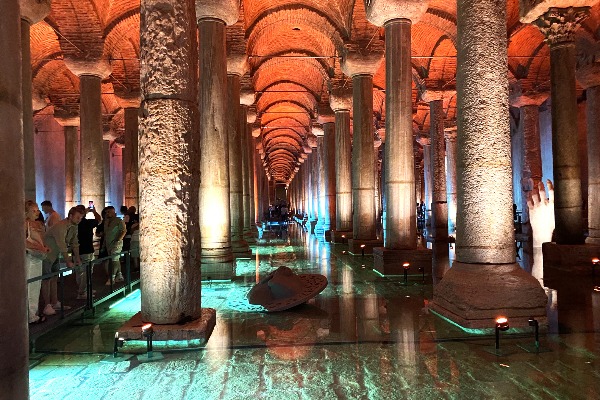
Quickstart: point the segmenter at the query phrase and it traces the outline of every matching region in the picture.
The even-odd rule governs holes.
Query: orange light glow
[[[365,248],[365,244],[361,244],[360,246],[361,248]]]
[[[594,264],[598,264],[600,261],[600,259],[596,257],[592,258],[592,263]]]
[[[508,322],[508,319],[505,317],[499,317],[496,319],[496,323],[499,324],[504,324]]]

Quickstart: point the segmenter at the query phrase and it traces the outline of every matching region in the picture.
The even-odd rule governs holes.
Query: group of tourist
[[[108,277],[106,285],[124,281],[121,270],[120,255],[121,251],[131,249],[136,261],[139,256],[139,235],[138,231],[139,219],[135,207],[127,208],[123,219],[117,217],[114,206],[105,207],[99,215],[91,203],[89,207],[79,205],[70,209],[66,219],[61,219],[59,214],[54,210],[51,201],[41,202],[43,215],[40,211],[36,202],[32,200],[25,200],[26,258],[26,274],[28,279],[58,271],[62,261],[67,268],[74,268],[77,287],[77,299],[88,299],[88,272],[92,272],[92,262],[95,258],[94,235],[100,239],[99,257],[110,257],[110,263],[103,263]],[[28,301],[29,323],[45,322],[47,316],[56,314],[57,310],[71,308],[60,303],[57,292],[57,283],[58,279],[56,275],[49,278],[28,283]],[[125,235],[129,236],[126,249],[124,245]],[[87,214],[92,214],[93,218],[86,218]],[[89,269],[86,263],[90,263]]]

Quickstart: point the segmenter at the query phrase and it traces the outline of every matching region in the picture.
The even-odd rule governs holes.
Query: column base
[[[238,241],[232,242],[232,250],[234,259],[241,258],[246,258],[251,256],[251,251],[246,240],[240,240]]]
[[[212,333],[216,323],[216,310],[211,308],[202,308],[201,318],[181,324],[167,324],[165,325],[153,324],[153,341],[201,341],[197,344],[205,344]],[[142,337],[141,328],[146,322],[142,320],[141,312],[138,312],[128,321],[118,329],[119,337],[128,340],[136,340],[145,341],[146,339]],[[166,344],[161,348],[168,348],[168,344]]]
[[[536,317],[541,327],[547,324],[546,308],[547,302],[546,294],[537,279],[526,272],[516,263],[508,264],[467,264],[455,261],[452,268],[445,274],[443,279],[434,287],[433,301],[430,307],[435,312],[465,328],[477,329],[494,328],[496,318],[500,316],[508,317],[510,327],[527,327],[529,318]]]
[[[600,258],[600,244],[563,245],[552,242],[542,243],[543,262],[544,270],[550,269],[583,275],[592,275],[592,258]],[[597,265],[595,274],[600,275],[600,265]]]
[[[411,265],[408,271],[409,275],[421,275],[423,270],[426,275],[431,275],[432,271],[432,250],[426,249],[389,249],[382,247],[373,248],[374,260],[374,269],[384,275],[402,275],[404,271],[403,263],[407,262]]]
[[[226,262],[219,262],[207,263],[201,262],[201,272],[202,280],[232,280],[235,276],[235,267],[233,261]]]
[[[317,220],[312,220],[308,221],[308,232],[311,234],[315,234],[315,229],[318,222]]]
[[[317,224],[314,229],[314,234],[317,236],[321,236],[322,238],[325,234],[326,229],[325,225],[317,223]]]
[[[363,255],[363,249],[361,245],[365,244],[364,250],[364,254],[373,254],[373,249],[376,247],[380,247],[384,244],[382,240],[372,239],[371,240],[355,239],[348,239],[349,252],[354,255]]]

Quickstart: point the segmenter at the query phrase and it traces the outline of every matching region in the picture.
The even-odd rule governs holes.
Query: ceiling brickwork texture
[[[287,183],[307,151],[314,124],[332,115],[329,105],[330,94],[351,90],[351,78],[343,74],[341,67],[342,57],[350,52],[359,52],[363,55],[384,52],[385,30],[369,23],[363,0],[241,0],[239,21],[227,28],[228,57],[248,55],[248,68],[241,81],[243,91],[254,91],[256,100],[250,109],[258,115],[251,132],[259,135],[262,160],[269,176],[278,181]],[[74,124],[79,115],[79,74],[94,74],[102,77],[102,102],[104,138],[120,145],[124,143],[124,108],[140,105],[140,2],[133,0],[52,0],[50,15],[31,26],[31,57],[33,80],[33,105],[37,124],[53,115],[62,125]],[[444,100],[446,124],[451,127],[456,117],[456,1],[430,0],[425,13],[412,27],[413,115],[415,136],[429,131],[429,100],[433,94]],[[511,87],[518,87],[520,95],[534,96],[548,94],[550,87],[550,52],[543,35],[535,25],[520,23],[519,0],[508,0],[507,9],[508,63]],[[600,6],[595,5],[576,33],[578,59],[595,62],[600,23]],[[385,63],[381,63],[374,76],[374,123],[377,129],[385,126]],[[415,154],[419,157],[419,146],[415,140]],[[380,129],[379,137],[386,137]]]

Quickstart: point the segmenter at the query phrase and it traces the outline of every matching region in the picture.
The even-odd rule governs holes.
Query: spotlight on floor
[[[499,350],[500,347],[499,342],[500,335],[499,332],[502,331],[506,331],[509,329],[509,325],[508,320],[506,317],[499,317],[496,319],[495,332],[495,350]]]
[[[364,258],[365,254],[365,244],[361,244],[360,246],[361,250],[361,253]]]
[[[408,279],[408,271],[410,268],[410,263],[408,262],[404,262],[403,265],[404,283],[406,286]]]
[[[530,327],[531,325],[534,329],[535,347],[539,349],[539,324],[537,320],[535,318],[531,317],[528,321]]]
[[[129,360],[133,355],[124,354],[118,352],[118,349],[123,347],[125,343],[125,339],[120,337],[119,332],[115,332],[114,339],[113,352],[112,356],[108,356],[100,362],[113,363],[120,362]]]
[[[550,352],[551,350],[550,348],[540,345],[539,336],[539,322],[533,317],[529,317],[528,322],[529,326],[533,327],[534,333],[534,338],[535,340],[533,344],[529,343],[518,344],[519,347],[530,353],[535,353]]]
[[[154,329],[152,323],[144,324],[141,329],[142,333],[142,337],[146,339],[147,345],[147,353],[143,355],[138,355],[138,360],[141,362],[147,362],[159,360],[164,359],[163,355],[159,352],[153,352],[153,343]]]
[[[595,257],[593,258],[592,259],[592,276],[595,276],[595,272],[596,268],[600,262],[600,259],[596,257]]]

